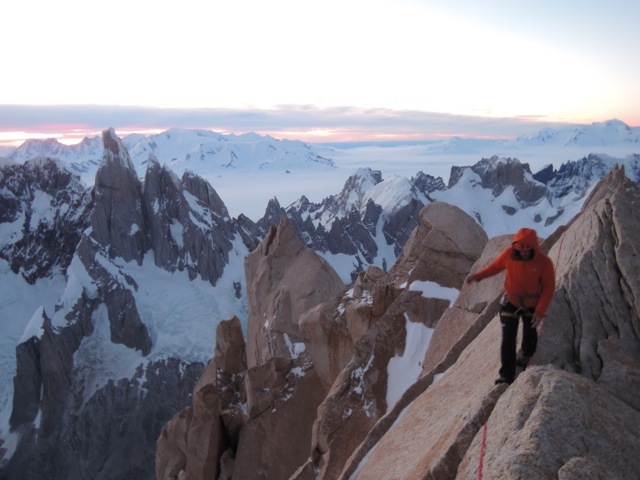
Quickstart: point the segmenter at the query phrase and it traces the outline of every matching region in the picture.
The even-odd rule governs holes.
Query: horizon
[[[115,0],[98,12],[79,0],[44,1],[7,3],[0,43],[12,46],[3,52],[3,63],[10,67],[0,79],[0,146],[13,146],[31,138],[57,138],[61,143],[73,144],[108,127],[127,133],[152,133],[174,128],[203,129],[224,133],[252,133],[313,143],[407,141],[429,141],[455,136],[482,138],[511,138],[547,129],[618,119],[630,126],[640,126],[640,62],[640,32],[634,20],[640,16],[640,3],[627,0],[568,0],[560,4],[546,0],[530,4],[511,4],[502,0],[437,2],[410,0],[353,0],[347,3],[331,0],[312,5],[291,0],[232,2],[184,1],[179,7]]]
[[[487,140],[509,140],[528,135],[533,135],[544,129],[574,128],[620,120],[632,129],[637,127],[617,118],[583,123],[569,122],[548,122],[525,119],[488,119],[480,117],[458,116],[425,112],[408,112],[407,117],[414,113],[413,119],[396,120],[406,125],[392,128],[396,133],[379,133],[377,123],[385,123],[390,113],[386,110],[377,118],[366,121],[363,117],[359,128],[343,128],[339,126],[332,128],[294,131],[286,128],[273,130],[261,128],[246,130],[238,128],[221,128],[201,126],[198,122],[200,110],[194,110],[192,116],[194,120],[177,125],[135,127],[131,126],[117,127],[112,125],[50,124],[41,126],[40,131],[29,131],[25,129],[3,130],[0,122],[0,148],[11,150],[19,147],[29,140],[54,140],[66,146],[77,145],[85,139],[99,137],[106,128],[113,128],[120,138],[135,134],[150,136],[174,129],[211,131],[223,135],[243,135],[252,133],[281,140],[296,140],[319,145],[390,145],[434,142],[450,138],[467,138]],[[86,115],[90,112],[108,111],[105,120],[113,120],[113,111],[122,111],[122,115],[130,117],[136,112],[140,116],[145,116],[156,109],[129,107],[107,107],[105,111],[102,107],[89,106],[29,106],[29,110],[50,119],[55,118],[63,112],[75,111],[78,116]],[[0,105],[0,118],[16,117],[14,115],[4,115],[25,107]],[[185,110],[162,109],[163,119],[175,116],[185,116]],[[448,130],[440,130],[443,117],[449,121]],[[307,112],[312,111],[316,113],[321,111],[307,108]],[[249,117],[257,112],[244,112]],[[418,132],[419,127],[423,129],[423,133]]]

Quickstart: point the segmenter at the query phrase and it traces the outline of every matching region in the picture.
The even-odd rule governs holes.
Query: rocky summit
[[[494,385],[499,366],[500,324],[497,318],[503,275],[473,285],[463,282],[468,274],[486,265],[512,240],[509,235],[488,238],[474,220],[456,207],[442,203],[429,204],[420,211],[420,220],[394,265],[386,272],[372,267],[360,273],[350,289],[342,288],[331,268],[297,240],[288,221],[281,221],[246,260],[247,284],[250,291],[248,336],[246,341],[236,318],[220,324],[213,356],[194,390],[194,402],[166,425],[156,444],[156,474],[158,479],[269,479],[310,480],[359,479],[611,479],[636,479],[640,468],[636,445],[640,445],[640,297],[639,275],[640,188],[626,178],[623,168],[615,168],[595,188],[574,220],[541,242],[555,264],[557,288],[540,335],[538,351],[512,385]]]

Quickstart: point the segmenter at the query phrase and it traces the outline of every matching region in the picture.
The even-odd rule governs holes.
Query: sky
[[[418,140],[457,136],[509,138],[538,131],[541,127],[597,122],[616,118],[632,126],[640,126],[640,28],[640,3],[635,0],[581,0],[518,2],[503,0],[420,0],[270,0],[153,2],[148,0],[97,2],[74,0],[25,0],[4,2],[0,33],[2,74],[0,78],[0,145],[17,145],[26,138],[55,138],[71,144],[111,126],[121,135],[132,132],[155,133],[172,127],[203,128],[225,133],[253,132],[312,142]]]

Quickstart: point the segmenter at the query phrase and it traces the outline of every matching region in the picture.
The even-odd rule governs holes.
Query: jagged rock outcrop
[[[234,225],[230,220],[227,208],[210,184],[201,178],[189,172],[184,172],[181,182],[167,166],[161,167],[155,157],[150,156],[145,178],[143,198],[149,224],[149,235],[156,265],[170,271],[176,270],[187,270],[191,279],[199,277],[215,285],[229,259],[229,252],[232,248],[231,239],[236,231]]]
[[[22,275],[32,285],[37,279],[50,277],[59,272],[64,273],[70,262],[82,232],[89,224],[89,214],[92,208],[91,193],[81,182],[79,178],[71,173],[62,163],[49,158],[40,158],[23,163],[5,166],[0,174],[0,223],[3,227],[3,234],[0,243],[0,258],[7,260],[14,272]]]
[[[397,263],[386,276],[382,276],[371,292],[359,288],[360,302],[369,297],[373,314],[375,304],[380,317],[366,333],[355,343],[353,357],[337,377],[325,400],[320,407],[314,430],[313,454],[311,460],[318,472],[317,479],[336,479],[351,455],[380,418],[390,410],[404,393],[420,376],[428,340],[442,315],[452,301],[487,240],[483,231],[470,217],[455,207],[438,203],[427,205],[420,214],[422,223],[413,233]],[[399,375],[396,369],[410,370]],[[349,300],[344,317],[348,316]],[[470,230],[458,229],[462,225]]]
[[[272,198],[268,203],[266,207],[265,212],[262,218],[257,222],[257,226],[265,232],[267,232],[272,225],[277,225],[282,217],[286,215],[286,211],[281,206],[277,199],[278,198]],[[303,203],[307,198],[303,196],[301,200]]]
[[[245,345],[238,319],[221,323],[218,329],[214,360],[207,367],[195,390],[193,407],[185,409],[168,424],[158,441],[156,466],[157,478],[171,478],[185,472],[188,478],[260,479],[287,478],[308,458],[312,429],[317,407],[326,394],[327,388],[318,376],[301,334],[300,318],[304,312],[333,297],[338,298],[345,286],[324,259],[303,246],[287,217],[282,217],[278,225],[271,228],[269,234],[246,259],[245,264],[249,296],[248,341]],[[206,435],[192,432],[205,431]]]
[[[441,202],[435,202],[423,208],[419,214],[420,226],[413,231],[396,263],[389,272],[398,286],[404,283],[411,283],[415,280],[435,279],[442,281],[441,285],[447,287],[460,286],[473,264],[480,256],[488,240],[486,233],[472,218],[457,207]]]
[[[76,254],[97,285],[101,287],[101,297],[108,311],[111,340],[141,351],[146,356],[151,350],[151,338],[146,325],[142,321],[130,288],[136,288],[134,281],[124,275],[124,283],[119,276],[114,276],[110,267],[95,259],[102,257],[110,258],[121,257],[125,261],[134,261],[141,264],[149,246],[148,221],[142,206],[142,186],[137,176],[126,149],[112,128],[103,132],[104,154],[103,164],[98,170],[94,192],[95,205],[90,218],[91,229],[86,231],[77,247]],[[92,308],[96,304],[102,302],[93,302]]]
[[[411,178],[411,183],[421,192],[429,199],[430,194],[436,191],[440,191],[445,189],[446,185],[441,177],[435,177],[431,175],[427,174],[423,172],[418,172],[415,177]]]
[[[304,312],[325,300],[338,294],[345,287],[340,278],[324,259],[311,250],[303,246],[287,217],[282,217],[277,228],[273,226],[263,242],[245,260],[249,312],[248,319],[247,360],[249,368],[261,365],[273,358],[292,358],[292,344],[300,343],[299,319]]]
[[[244,424],[244,417],[241,412],[242,405],[247,401],[243,386],[243,380],[246,369],[245,345],[239,318],[235,317],[220,323],[217,329],[214,356],[203,372],[194,389],[193,404],[183,410],[164,426],[156,445],[156,479],[178,478],[181,474],[192,480],[218,478],[221,473],[220,458],[228,447],[237,448],[239,428]],[[240,418],[240,425],[232,425],[229,420]]]
[[[245,264],[249,305],[247,355],[248,370],[245,379],[249,420],[241,431],[234,464],[233,478],[240,479],[269,478],[288,478],[300,464],[308,458],[312,426],[316,416],[316,408],[327,393],[319,379],[302,338],[299,321],[303,313],[330,298],[335,297],[345,288],[342,281],[324,259],[302,245],[289,221],[284,216],[277,228],[273,227],[258,248],[247,257]],[[296,418],[295,429],[289,420]]]
[[[92,237],[100,244],[108,247],[110,256],[120,255],[126,261],[134,260],[140,265],[148,247],[149,241],[142,204],[139,200],[142,196],[142,187],[128,153],[122,142],[118,139],[113,129],[103,131],[104,156],[103,161],[96,175],[94,191],[95,205],[91,217]]]
[[[565,162],[556,171],[551,164],[533,175],[534,179],[546,185],[551,195],[557,198],[563,198],[570,194],[580,199],[589,192],[591,188],[603,178],[617,165],[624,161],[626,173],[636,184],[640,179],[640,154],[629,155],[624,159],[618,159],[602,154],[591,154],[579,160]]]
[[[452,167],[449,183],[449,188],[456,184],[462,175],[465,168],[469,168],[480,177],[483,188],[491,188],[494,196],[499,196],[509,185],[514,187],[514,194],[519,203],[524,207],[535,204],[547,194],[547,190],[544,185],[534,180],[529,165],[512,158],[500,158],[496,156],[489,159],[484,159],[470,167]]]

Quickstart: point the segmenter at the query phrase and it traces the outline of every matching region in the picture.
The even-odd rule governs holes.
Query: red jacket
[[[523,228],[518,231],[513,239],[512,246],[508,247],[489,265],[475,274],[476,278],[480,280],[497,274],[506,269],[506,274],[504,287],[507,300],[518,307],[535,308],[536,315],[544,316],[551,300],[555,289],[555,273],[553,264],[550,258],[540,250],[536,233],[533,229]],[[520,259],[514,251],[513,244],[518,242],[525,244],[533,248],[533,257],[527,260]]]

